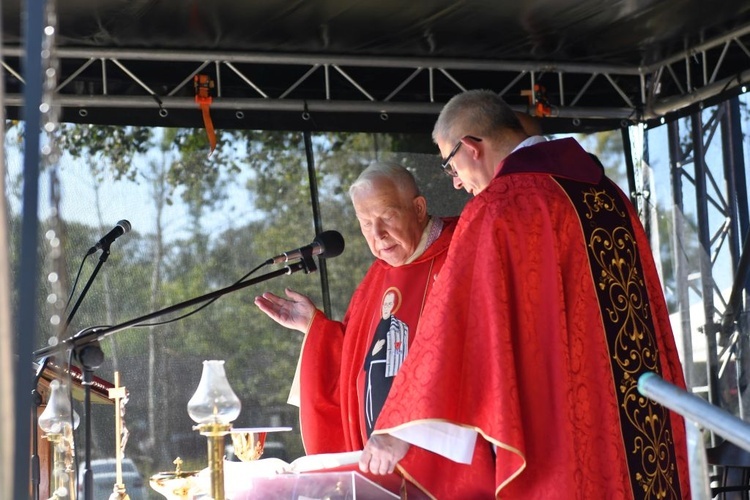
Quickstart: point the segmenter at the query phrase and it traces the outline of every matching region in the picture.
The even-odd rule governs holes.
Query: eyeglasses
[[[481,143],[482,139],[471,135],[467,135],[460,139],[457,143],[453,148],[445,160],[441,164],[442,169],[445,174],[451,177],[457,177],[458,173],[451,164],[452,159],[457,153],[463,143],[464,139],[470,139]]]

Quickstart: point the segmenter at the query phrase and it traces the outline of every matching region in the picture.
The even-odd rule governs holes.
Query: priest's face
[[[450,160],[450,167],[445,169],[452,177],[454,189],[463,189],[472,195],[477,195],[488,186],[495,174],[483,164],[485,158],[484,151],[484,145],[482,139],[471,136],[465,136],[457,144],[438,140],[438,144],[442,157]]]
[[[418,247],[427,218],[426,202],[423,196],[413,197],[401,192],[393,182],[385,178],[376,178],[368,185],[362,186],[352,193],[352,201],[361,230],[373,255],[378,258],[395,267],[405,264]]]

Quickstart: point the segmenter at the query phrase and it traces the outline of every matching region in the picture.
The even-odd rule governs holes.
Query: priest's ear
[[[412,201],[415,212],[419,221],[422,222],[427,218],[427,203],[425,197],[421,195],[417,195]]]

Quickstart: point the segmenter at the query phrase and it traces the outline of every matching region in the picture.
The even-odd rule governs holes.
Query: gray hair
[[[501,97],[493,91],[476,89],[464,92],[451,98],[442,109],[434,127],[432,135],[433,140],[436,144],[438,139],[448,142],[456,141],[466,135],[473,135],[481,137],[495,137],[501,132],[508,129],[523,131],[523,127],[515,113]]]
[[[407,169],[398,163],[385,161],[377,161],[370,164],[358,177],[352,184],[348,191],[350,198],[355,190],[365,187],[370,187],[375,179],[386,179],[392,182],[400,194],[410,199],[420,195],[420,192],[414,177]]]

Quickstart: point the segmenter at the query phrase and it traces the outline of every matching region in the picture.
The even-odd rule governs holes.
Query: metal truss
[[[212,109],[233,114],[239,128],[246,112],[294,112],[306,120],[313,113],[373,113],[384,121],[394,115],[435,115],[449,97],[462,90],[480,87],[498,90],[514,108],[550,118],[622,121],[620,125],[657,119],[716,97],[739,93],[750,80],[750,25],[683,51],[657,63],[639,67],[592,64],[352,56],[249,53],[207,53],[152,50],[57,48],[60,70],[54,103],[78,114],[77,120],[84,122],[89,111],[97,108],[138,110],[165,118],[174,110],[196,109],[193,79],[197,74],[208,74],[214,82]],[[6,73],[5,106],[22,107],[24,83],[21,70],[22,48],[3,47],[2,64]]]
[[[748,244],[748,207],[739,100],[734,97],[713,108],[695,112],[688,117],[668,123],[668,130],[673,202],[673,232],[676,286],[683,334],[687,383],[694,391],[701,392],[704,380],[710,403],[725,407],[733,405],[722,390],[728,384],[737,388],[740,417],[745,412],[742,391],[750,361],[747,357],[748,331],[744,315],[739,314],[744,308],[740,298],[749,290],[747,272],[750,261],[750,250],[741,247]],[[697,327],[705,334],[707,350],[705,377],[698,373],[692,357],[693,349],[690,332]],[[690,309],[690,294],[696,294],[702,302],[705,324],[691,325]],[[717,287],[718,273],[731,272],[732,288],[730,293]],[[691,237],[690,228],[694,228],[696,239]]]

